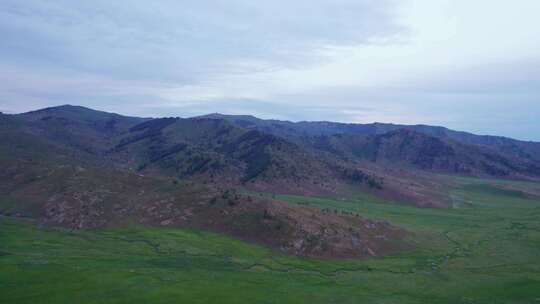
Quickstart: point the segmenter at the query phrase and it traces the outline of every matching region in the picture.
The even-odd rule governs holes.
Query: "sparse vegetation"
[[[54,228],[38,229],[34,223],[22,219],[0,218],[0,299],[6,303],[63,303],[75,300],[79,303],[165,303],[170,302],[209,303],[333,303],[380,302],[385,303],[534,303],[540,296],[540,229],[539,222],[540,198],[524,194],[523,190],[539,185],[523,183],[511,184],[513,190],[504,190],[505,181],[495,183],[471,179],[457,179],[452,192],[455,202],[454,209],[423,209],[381,201],[362,194],[353,199],[341,200],[292,196],[277,196],[291,202],[351,212],[400,224],[413,232],[407,242],[415,245],[410,249],[396,255],[358,260],[326,260],[285,256],[264,248],[214,234],[175,228],[130,227],[91,231],[72,231]],[[313,236],[310,243],[318,243]]]
[[[168,119],[152,120],[126,117],[77,107],[58,107],[20,115],[0,115],[0,303],[168,303],[172,302],[207,303],[535,303],[540,297],[540,212],[540,185],[517,180],[539,178],[535,144],[504,139],[479,137],[425,126],[426,131],[388,126],[269,122],[246,116],[240,125],[220,118]],[[514,181],[448,177],[445,173],[514,177]]]

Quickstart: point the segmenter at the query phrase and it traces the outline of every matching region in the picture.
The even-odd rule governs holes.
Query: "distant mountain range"
[[[392,178],[391,170],[453,174],[483,177],[534,179],[540,178],[540,143],[520,141],[502,137],[482,136],[436,127],[421,125],[411,126],[387,124],[348,124],[329,122],[294,122],[258,119],[252,116],[237,116],[214,114],[191,118],[144,118],[128,117],[75,106],[59,106],[16,115],[2,115],[3,124],[9,125],[13,139],[35,136],[49,145],[67,151],[80,161],[129,170],[146,175],[167,176],[226,186],[244,186],[250,189],[277,192],[321,193],[341,191],[343,185],[355,185],[375,191],[383,189],[384,180]],[[392,192],[399,193],[402,189],[395,187]]]
[[[379,135],[402,129],[410,130],[447,141],[455,141],[463,144],[483,146],[491,148],[497,152],[505,155],[509,157],[515,157],[540,161],[540,142],[522,141],[500,136],[477,135],[470,133],[452,130],[439,126],[417,125],[406,125],[379,123],[365,124],[353,124],[330,122],[295,122],[275,120],[263,120],[252,116],[240,115],[226,115],[214,113],[202,117],[217,119],[224,119],[245,128],[254,128],[264,132],[292,139],[350,134],[351,135]]]
[[[45,223],[64,225],[76,228],[100,227],[126,221],[155,224],[195,226],[224,232],[238,237],[265,243],[288,252],[311,255],[351,256],[377,253],[378,248],[392,248],[391,244],[378,243],[364,227],[365,221],[344,215],[321,215],[319,211],[297,206],[288,206],[251,194],[256,192],[322,195],[333,193],[342,195],[362,191],[393,200],[425,207],[446,207],[450,200],[440,174],[536,180],[540,179],[540,143],[521,141],[502,137],[482,136],[424,125],[411,126],[388,124],[348,124],[329,122],[295,122],[259,119],[255,117],[214,114],[191,118],[138,118],[103,112],[77,106],[65,105],[14,115],[0,114],[0,163],[4,169],[0,177],[0,211],[39,218]],[[358,252],[345,240],[338,246],[321,246],[325,241],[340,235],[348,239],[354,235],[346,231],[355,231],[354,236],[372,245],[368,251]],[[382,224],[373,226],[394,236],[403,234],[396,228]],[[336,227],[333,233],[319,232],[324,225]],[[308,245],[297,241],[308,237],[314,241]],[[245,221],[242,227],[236,227],[233,222]]]

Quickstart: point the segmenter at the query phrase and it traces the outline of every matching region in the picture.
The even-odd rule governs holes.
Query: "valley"
[[[364,259],[346,259],[295,257],[212,233],[183,228],[134,226],[130,225],[104,229],[78,230],[36,226],[32,220],[1,217],[0,222],[0,296],[4,303],[63,303],[74,300],[80,303],[167,303],[172,302],[207,303],[359,303],[535,303],[540,297],[540,228],[538,220],[540,213],[540,197],[528,193],[537,193],[539,186],[532,183],[450,178],[453,184],[454,209],[422,209],[407,205],[400,205],[361,194],[351,199],[278,196],[280,200],[346,212],[357,212],[375,220],[389,221],[406,228],[410,233],[404,241],[408,246],[402,252]]]
[[[227,1],[142,1],[0,0],[0,281],[0,304],[540,304],[540,1],[391,0]]]
[[[362,125],[321,122],[286,122],[215,114],[190,118],[136,118],[69,105],[0,117],[0,303],[171,303],[359,303],[534,303],[540,301],[540,164],[536,152],[538,143],[495,137],[487,137],[430,126]]]

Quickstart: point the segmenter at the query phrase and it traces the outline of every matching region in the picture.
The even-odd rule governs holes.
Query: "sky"
[[[158,0],[75,1],[69,0],[1,0],[0,8],[0,112],[18,113],[50,106],[73,104],[129,115],[150,117],[173,116],[187,117],[216,112],[231,114],[249,114],[264,118],[292,120],[322,120],[361,123],[382,122],[439,125],[480,134],[499,135],[540,142],[540,0],[297,0],[293,1],[203,0],[192,1]]]

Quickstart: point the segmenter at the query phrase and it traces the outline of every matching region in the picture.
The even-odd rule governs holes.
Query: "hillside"
[[[128,225],[174,226],[196,228],[224,233],[237,238],[269,246],[280,252],[298,255],[342,257],[377,255],[388,253],[399,248],[398,241],[406,232],[387,223],[370,221],[351,214],[336,214],[309,207],[289,205],[274,200],[238,193],[233,190],[220,190],[204,185],[167,178],[150,178],[128,172],[60,164],[54,165],[36,161],[0,159],[0,166],[5,169],[0,172],[0,215],[37,219],[40,225],[56,225],[77,229],[90,229]],[[385,235],[385,240],[377,239],[381,235]]]
[[[254,190],[279,192],[316,193],[335,192],[339,185],[345,183],[356,183],[373,185],[378,178],[367,175],[357,168],[350,168],[345,164],[307,150],[295,143],[274,135],[237,126],[224,120],[167,118],[153,119],[128,117],[74,106],[60,106],[17,115],[6,116],[13,121],[17,121],[18,129],[12,131],[12,138],[32,136],[73,154],[80,154],[79,160],[156,176],[164,175],[183,179],[187,178],[206,183],[216,183],[225,187],[242,185]]]
[[[17,115],[0,115],[0,224],[6,233],[1,233],[0,261],[11,274],[28,275],[27,270],[68,264],[79,258],[92,260],[67,270],[54,280],[66,286],[69,273],[84,273],[86,279],[90,268],[101,276],[107,271],[86,265],[107,265],[107,270],[128,267],[130,272],[153,281],[158,272],[159,289],[189,266],[198,271],[206,267],[210,276],[206,281],[221,286],[225,280],[249,275],[258,288],[250,288],[260,295],[263,277],[288,276],[300,281],[307,278],[319,285],[321,279],[343,287],[343,292],[348,295],[369,277],[370,290],[362,294],[372,299],[372,291],[382,284],[400,285],[413,279],[434,287],[424,295],[442,296],[452,304],[457,291],[486,297],[481,288],[523,282],[523,275],[536,273],[529,265],[536,262],[538,250],[530,238],[536,238],[535,214],[540,193],[538,183],[525,181],[537,179],[540,175],[535,158],[500,151],[491,145],[477,144],[405,128],[372,134],[357,133],[318,134],[315,128],[310,135],[293,136],[289,131],[274,132],[216,117],[192,118],[134,118],[77,107],[67,106]],[[448,276],[474,278],[474,290],[457,288],[449,283]],[[245,250],[266,251],[265,259],[253,260]],[[107,290],[106,286],[83,287],[95,293]],[[409,287],[400,288],[401,298],[410,293]],[[290,286],[278,280],[274,283],[288,291]],[[7,299],[19,299],[26,295],[11,293]],[[0,277],[16,287],[15,279]],[[327,290],[326,302],[336,298]],[[486,272],[493,281],[486,286]],[[192,285],[190,279],[177,286]],[[537,281],[526,281],[526,286],[533,286]],[[504,280],[493,274],[506,273]],[[69,258],[62,257],[62,252],[69,252]],[[444,293],[434,286],[445,286]],[[137,256],[130,255],[136,248]]]
[[[219,232],[241,239],[266,245],[285,253],[298,255],[340,257],[379,255],[397,250],[405,231],[384,222],[374,222],[363,218],[356,214],[335,213],[310,207],[288,205],[276,200],[241,193],[233,188],[250,180],[241,181],[250,170],[250,166],[258,165],[258,158],[268,157],[268,162],[257,174],[249,177],[259,183],[292,180],[287,170],[312,170],[317,160],[301,154],[298,147],[273,136],[237,128],[225,122],[173,119],[140,121],[116,117],[124,128],[102,129],[103,119],[92,116],[90,120],[64,117],[72,115],[55,111],[55,119],[37,117],[0,115],[0,168],[0,214],[35,219],[42,225],[64,226],[74,229],[91,229],[137,224],[141,225],[189,227]],[[205,174],[205,167],[183,157],[191,155],[195,157],[207,156],[223,160],[222,166],[208,167],[212,174],[239,179],[238,184],[233,181],[212,182],[200,177]],[[178,171],[182,167],[168,166],[175,159],[195,169],[187,172]],[[129,168],[132,158],[139,166],[135,169]],[[179,147],[183,142],[185,149],[172,149],[168,146]],[[57,120],[70,122],[59,126]],[[158,148],[171,152],[165,155]],[[235,168],[243,175],[236,175]],[[295,179],[305,177],[292,175]]]
[[[269,190],[279,185],[285,188],[309,191],[310,188],[329,189],[338,177],[330,169],[329,164],[315,155],[307,153],[295,144],[273,135],[241,128],[222,120],[166,118],[148,121],[133,127],[123,136],[119,137],[117,143],[111,151],[112,156],[122,158],[142,173],[163,174],[221,184],[240,184],[262,190]],[[314,187],[314,182],[327,181]]]
[[[214,186],[221,189],[242,188],[251,191],[312,195],[346,194],[357,191],[369,192],[381,197],[422,206],[447,207],[450,202],[445,183],[432,174],[440,173],[484,177],[498,177],[518,179],[538,179],[540,175],[540,163],[526,153],[511,153],[494,144],[476,144],[449,137],[482,138],[436,127],[416,126],[395,129],[397,125],[374,124],[370,125],[344,124],[325,122],[305,122],[297,123],[260,119],[250,116],[226,116],[214,114],[196,118],[159,118],[155,119],[128,117],[75,106],[60,106],[17,115],[2,115],[4,149],[6,155],[16,154],[31,159],[44,159],[118,170],[147,176],[176,178]],[[514,141],[515,146],[534,147],[534,143]]]
[[[539,196],[528,194],[533,191],[540,194],[540,184],[532,183],[456,178],[452,192],[457,202],[454,209],[428,209],[390,203],[362,196],[346,200],[336,197],[321,198],[297,196],[277,196],[291,203],[350,213],[359,213],[370,218],[376,218],[406,227],[409,232],[407,240],[415,245],[414,250],[401,250],[388,256],[357,259],[307,258],[281,254],[264,246],[244,242],[220,233],[212,233],[184,227],[136,225],[83,230],[76,230],[38,225],[32,220],[0,217],[0,299],[6,303],[65,303],[75,300],[79,303],[119,302],[124,303],[266,303],[375,303],[379,302],[420,304],[429,303],[449,304],[462,303],[535,303],[540,294],[540,249]],[[373,222],[366,222],[366,227],[373,227]]]
[[[490,147],[479,145],[465,144],[457,141],[430,136],[420,132],[407,129],[399,129],[387,133],[369,136],[352,134],[337,135],[326,137],[316,137],[312,143],[314,147],[348,159],[357,159],[366,160],[384,165],[393,166],[399,165],[423,170],[473,176],[484,176],[522,178],[540,177],[540,167],[539,163],[529,158],[514,157],[499,153]]]
[[[447,193],[447,185],[433,174],[441,173],[473,176],[536,179],[540,176],[540,167],[534,158],[500,151],[492,146],[468,143],[442,136],[438,127],[422,127],[430,131],[421,132],[406,128],[391,130],[397,126],[379,124],[367,125],[345,124],[326,122],[305,122],[297,123],[259,119],[252,116],[227,116],[216,114],[195,118],[159,118],[155,119],[128,117],[75,106],[60,106],[17,115],[2,115],[2,121],[11,127],[3,129],[4,150],[7,155],[16,153],[31,159],[40,158],[125,171],[146,176],[176,178],[214,186],[221,189],[242,188],[251,191],[312,195],[348,194],[357,191],[369,192],[380,197],[425,207],[446,207],[452,202]]]
[[[48,139],[59,144],[71,147],[75,149],[93,154],[101,154],[108,149],[112,143],[114,138],[124,133],[131,127],[146,120],[145,118],[128,117],[112,113],[102,112],[78,106],[65,105],[57,107],[47,108],[18,115],[16,117],[26,122],[25,128],[28,132]]]
[[[377,123],[369,124],[349,124],[330,122],[294,122],[274,120],[264,120],[249,116],[213,114],[205,116],[215,119],[223,119],[244,127],[258,130],[286,138],[304,147],[326,152],[341,158],[358,158],[382,163],[403,164],[422,169],[462,175],[531,178],[540,177],[540,143],[521,141],[503,137],[491,136],[481,136],[440,127],[423,125],[404,125]]]

